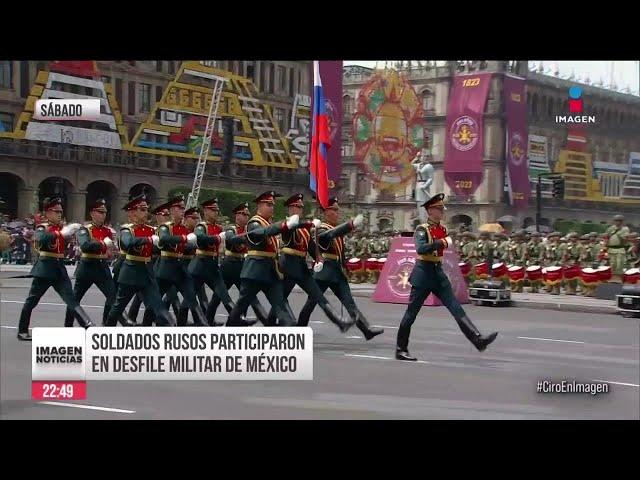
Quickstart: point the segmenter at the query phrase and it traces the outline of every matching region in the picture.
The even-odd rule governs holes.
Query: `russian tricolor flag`
[[[331,146],[329,126],[319,69],[319,61],[314,61],[314,96],[311,135],[310,164],[310,189],[315,192],[322,208],[328,207],[329,188],[328,179],[327,156],[327,151]]]

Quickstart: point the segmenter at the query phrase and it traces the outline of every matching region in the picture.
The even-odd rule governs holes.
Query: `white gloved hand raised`
[[[356,228],[362,225],[363,223],[363,216],[362,214],[358,214],[353,220],[353,224]]]
[[[448,236],[444,239],[446,242],[445,248],[447,248],[453,245],[453,241],[450,236]]]
[[[314,265],[313,269],[315,273],[319,273],[323,268],[323,262],[316,262]]]
[[[192,233],[187,234],[187,243],[191,245],[195,245],[197,242],[197,236],[194,234],[196,233],[190,232]]]
[[[82,226],[81,224],[77,223],[72,223],[63,227],[60,232],[63,237],[69,237],[75,234]]]
[[[322,221],[321,220],[316,218],[312,222],[315,228],[317,228],[321,225]]]
[[[290,229],[296,227],[299,223],[299,215],[295,214],[296,215],[292,215],[286,222],[286,225],[288,229]]]
[[[105,238],[104,238],[103,242],[107,248],[111,248],[114,244],[113,240],[111,238],[107,237]]]
[[[220,237],[220,242],[223,243],[225,242],[227,234],[227,232],[223,231],[218,234],[219,239]]]
[[[159,242],[159,236],[155,235],[152,235],[151,237],[153,245],[156,246],[158,246]]]

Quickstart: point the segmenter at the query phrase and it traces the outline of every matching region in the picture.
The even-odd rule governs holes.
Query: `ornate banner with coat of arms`
[[[527,208],[531,190],[529,183],[527,156],[528,133],[527,126],[527,109],[525,87],[525,79],[505,74],[503,88],[505,107],[506,131],[506,159],[509,187],[510,203],[515,206],[516,210],[522,210]]]
[[[445,180],[453,192],[458,196],[467,197],[475,192],[483,180],[483,162],[484,142],[483,117],[492,77],[491,73],[459,75],[454,77],[447,113],[447,136],[445,144],[445,158],[444,162]]]

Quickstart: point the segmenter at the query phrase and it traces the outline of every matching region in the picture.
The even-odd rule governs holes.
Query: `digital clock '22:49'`
[[[32,400],[82,400],[86,399],[86,382],[82,381],[32,381]]]

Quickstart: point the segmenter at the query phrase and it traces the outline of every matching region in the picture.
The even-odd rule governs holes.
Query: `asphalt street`
[[[636,419],[640,419],[640,320],[611,315],[550,311],[524,308],[464,307],[481,332],[500,331],[498,338],[484,353],[477,352],[460,332],[454,320],[443,307],[424,307],[413,327],[409,350],[421,360],[415,364],[393,360],[396,332],[404,310],[404,305],[379,304],[360,297],[356,301],[371,323],[385,328],[385,333],[367,342],[356,328],[342,335],[316,308],[310,325],[314,330],[314,381],[203,381],[89,382],[87,401],[63,403],[37,403],[30,399],[31,365],[31,344],[16,340],[18,316],[28,288],[0,288],[0,375],[1,379],[0,418],[5,419]],[[537,383],[542,380],[588,382],[607,381],[610,387],[608,394],[543,394],[536,391]],[[55,291],[49,290],[33,313],[32,326],[63,326],[64,306]],[[101,320],[103,296],[93,287],[82,302],[97,325]],[[307,297],[294,292],[289,299],[296,314]],[[330,301],[337,306],[336,298],[329,295]],[[227,316],[221,307],[219,317]]]

